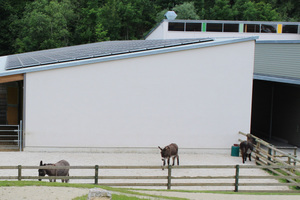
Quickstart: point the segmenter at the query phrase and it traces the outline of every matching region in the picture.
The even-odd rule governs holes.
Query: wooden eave
[[[18,74],[16,75],[12,75],[0,77],[0,83],[5,83],[19,81],[24,80],[24,74]]]

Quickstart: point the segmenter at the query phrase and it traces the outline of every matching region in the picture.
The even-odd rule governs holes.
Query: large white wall
[[[79,66],[30,73],[26,74],[25,105],[25,150],[30,148],[81,147],[154,147],[166,145],[174,141],[182,148],[230,148],[233,143],[237,143],[238,131],[249,132],[250,128],[253,67],[254,57],[254,41],[244,42],[155,55],[132,58]]]

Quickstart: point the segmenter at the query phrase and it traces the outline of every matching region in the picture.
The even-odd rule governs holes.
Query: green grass
[[[172,192],[195,193],[205,193],[228,194],[251,195],[300,195],[300,193],[294,193],[274,192],[270,193],[264,192],[241,192],[221,191],[219,192],[215,191],[181,190],[160,190],[146,189],[124,188],[120,188],[104,186],[89,184],[64,183],[56,182],[32,181],[31,181],[0,181],[0,187],[11,186],[15,186],[19,187],[26,186],[42,186],[63,187],[86,188],[101,188],[110,191],[118,193],[116,194],[112,194],[113,200],[144,200],[148,197],[152,197],[168,199],[173,200],[188,200],[185,198],[172,197],[164,196],[160,196],[143,193],[143,191],[159,191]],[[75,200],[86,200],[88,195],[84,195],[73,199]],[[138,198],[141,196],[146,198]]]
[[[145,200],[145,198],[141,198],[131,196],[133,195],[147,197],[158,197],[166,199],[175,200],[187,200],[186,198],[168,197],[153,195],[145,194],[141,192],[131,191],[133,189],[129,188],[117,188],[113,187],[96,185],[90,184],[86,184],[66,183],[54,182],[34,181],[0,181],[0,187],[15,186],[19,187],[26,186],[45,186],[60,187],[64,187],[85,188],[89,188],[87,189],[94,188],[101,188],[109,191],[121,193],[122,194],[112,194],[114,200],[125,200],[129,199],[138,200]],[[78,197],[73,200],[85,200],[87,199],[87,195],[83,195],[82,197]],[[128,196],[125,195],[127,194]]]
[[[112,199],[115,200],[145,200],[145,198],[142,199],[137,197],[122,195],[112,194]],[[72,199],[74,200],[86,200],[88,197],[88,195],[83,195],[83,196]]]
[[[289,174],[284,171],[280,169],[275,169],[275,171],[276,171],[284,175],[285,176],[289,176],[287,175]],[[289,188],[293,190],[298,190],[296,191],[300,190],[300,187],[298,186],[289,186]],[[264,170],[266,171],[270,174],[276,176],[278,176],[278,174],[267,169]],[[279,182],[283,183],[287,183],[290,182],[286,179],[279,179]],[[298,176],[300,176],[300,172],[297,171],[294,173]],[[296,180],[294,180],[298,183],[300,183],[300,180],[298,179]]]

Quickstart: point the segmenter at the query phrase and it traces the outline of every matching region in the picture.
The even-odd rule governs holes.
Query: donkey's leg
[[[173,156],[172,159],[173,159],[173,163],[172,166],[174,166],[176,156]]]
[[[162,168],[163,171],[164,169],[164,167],[166,163],[165,158],[162,158],[163,163]]]
[[[175,156],[177,157],[177,165],[179,165],[179,155]]]
[[[245,154],[246,153],[242,152],[242,162],[245,163]]]
[[[69,179],[65,179],[65,183],[68,183],[69,181]],[[66,175],[69,176],[69,173]]]

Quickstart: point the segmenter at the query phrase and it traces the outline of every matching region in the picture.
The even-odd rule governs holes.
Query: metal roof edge
[[[153,32],[164,22],[164,18],[163,20],[159,22],[144,36],[144,40],[145,39]]]
[[[274,76],[263,74],[254,73],[253,79],[258,80],[268,81],[284,83],[299,85],[300,85],[300,79],[286,77],[282,77]]]
[[[260,41],[256,41],[256,43],[261,44],[300,44],[300,40],[258,40]]]
[[[46,65],[41,66],[24,68],[18,69],[10,70],[0,73],[0,77],[18,74],[33,72],[62,68],[90,64],[111,61],[118,60],[122,59],[138,57],[151,55],[155,55],[159,54],[179,51],[188,50],[207,47],[216,46],[235,43],[244,42],[258,39],[258,36],[251,36],[253,37],[235,38],[224,38],[220,40],[216,40],[208,42],[198,43],[189,44],[176,46],[165,48],[150,50],[138,52],[130,53],[100,57],[80,60]]]
[[[300,22],[293,22],[275,21],[252,21],[234,20],[195,20],[183,19],[179,19],[171,20],[165,19],[162,21],[175,22],[192,22],[197,23],[201,22],[210,23],[229,23],[236,24],[240,23],[251,24],[275,24],[298,25],[300,24]]]

